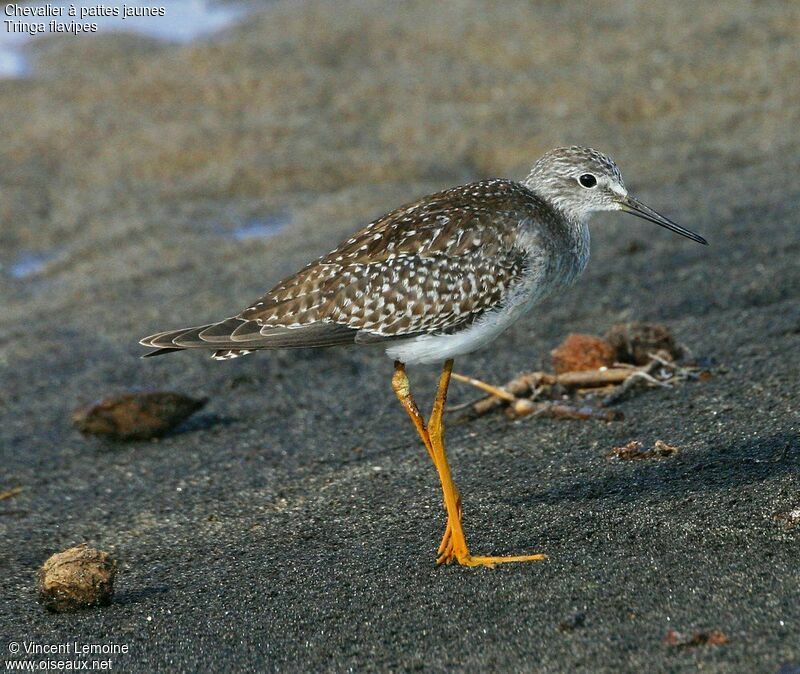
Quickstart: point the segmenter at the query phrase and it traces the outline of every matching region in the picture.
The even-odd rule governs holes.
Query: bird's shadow
[[[745,440],[729,445],[711,445],[704,451],[687,451],[675,457],[657,461],[618,462],[612,474],[589,480],[579,480],[529,495],[529,501],[550,504],[573,501],[602,500],[612,499],[622,503],[641,500],[642,496],[667,500],[686,494],[735,489],[752,483],[765,481],[776,475],[800,471],[800,437],[790,430]]]
[[[206,432],[213,429],[226,427],[234,424],[239,420],[235,417],[218,415],[213,413],[195,415],[177,425],[173,428],[155,438],[145,439],[123,439],[100,436],[95,436],[91,438],[100,453],[116,451],[123,447],[127,447],[152,444],[160,440],[172,438],[198,432]]]
[[[140,603],[152,597],[156,597],[169,592],[169,588],[165,586],[159,586],[155,587],[148,587],[116,593],[114,597],[114,604],[127,605]]]
[[[200,431],[206,431],[214,428],[218,428],[230,426],[238,421],[236,417],[211,413],[197,414],[184,421],[164,435],[164,437],[172,437]]]

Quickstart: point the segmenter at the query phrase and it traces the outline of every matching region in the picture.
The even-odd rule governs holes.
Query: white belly
[[[386,349],[387,357],[408,364],[440,363],[451,358],[473,352],[491,342],[522,316],[527,313],[540,297],[542,293],[531,293],[529,289],[524,289],[508,301],[504,307],[484,315],[467,328],[454,334],[422,335],[407,340],[392,342]]]

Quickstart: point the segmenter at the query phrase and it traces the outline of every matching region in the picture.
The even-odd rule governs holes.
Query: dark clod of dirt
[[[586,614],[582,612],[576,612],[558,624],[558,630],[562,632],[570,632],[585,626],[586,620]]]
[[[643,460],[664,458],[678,453],[679,449],[660,440],[656,440],[653,448],[645,450],[641,441],[633,440],[623,446],[619,447],[615,447],[605,456],[610,460],[617,461]]]
[[[591,335],[573,333],[567,336],[563,342],[555,349],[551,353],[552,364],[556,373],[561,374],[567,372],[589,370],[612,366],[615,360],[615,349],[605,339]]]
[[[606,334],[605,338],[614,350],[615,357],[618,362],[644,365],[651,361],[650,354],[662,351],[668,354],[670,360],[676,360],[682,356],[682,350],[667,327],[661,324],[654,324],[633,322],[612,326]]]
[[[145,393],[129,393],[109,398],[81,409],[75,411],[72,418],[74,426],[83,434],[101,436],[116,440],[145,440],[163,435],[184,421],[206,404],[207,399],[195,399],[181,394],[170,392],[149,392]]]
[[[720,646],[728,643],[729,639],[725,633],[719,630],[703,631],[687,634],[670,629],[667,633],[664,639],[665,644],[672,647],[683,648],[702,646]]]
[[[114,583],[118,564],[105,552],[91,548],[83,544],[53,555],[47,559],[38,572],[38,583],[39,601],[49,610],[57,612],[65,612],[110,604],[113,597]]]

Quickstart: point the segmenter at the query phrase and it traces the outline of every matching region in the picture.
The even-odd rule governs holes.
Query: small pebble
[[[56,612],[65,612],[110,604],[113,596],[117,564],[107,553],[89,547],[84,544],[53,555],[41,566],[37,576],[39,596],[39,601],[49,610]]]

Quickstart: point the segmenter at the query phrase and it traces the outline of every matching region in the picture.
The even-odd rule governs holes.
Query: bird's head
[[[622,210],[657,224],[707,246],[704,238],[678,225],[628,194],[618,167],[610,157],[590,148],[573,146],[550,150],[534,164],[524,184],[539,196],[574,219],[585,220],[592,212]]]

